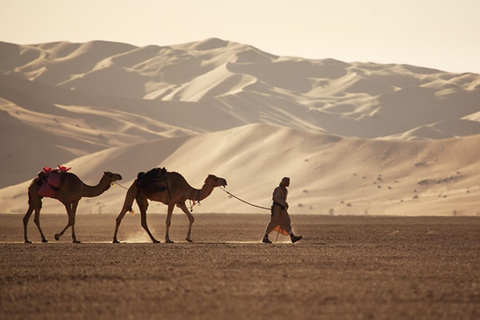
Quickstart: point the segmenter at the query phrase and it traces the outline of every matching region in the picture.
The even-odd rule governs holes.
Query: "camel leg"
[[[75,232],[75,228],[76,212],[78,205],[79,201],[76,201],[72,203],[72,213],[73,219],[71,227],[72,233],[72,242],[75,243],[81,243],[81,242],[77,240]]]
[[[141,225],[145,230],[151,239],[153,243],[159,243],[161,242],[154,238],[149,229],[147,223],[147,219],[146,215],[148,207],[148,200],[144,197],[140,197],[138,198],[137,199],[137,203],[139,207],[141,214]]]
[[[113,243],[119,243],[118,238],[117,240],[117,235],[119,227],[121,223],[121,222],[125,215],[128,210],[128,209],[124,207],[121,211],[117,218],[116,219],[116,225],[114,234],[113,239]]]
[[[30,243],[32,242],[28,240],[27,233],[27,228],[28,222],[32,214],[34,209],[32,205],[29,205],[29,207],[23,219],[24,231],[24,242],[26,243]]]
[[[169,227],[170,229],[172,215],[175,204],[173,203],[169,203],[168,206],[167,216],[166,219],[166,232],[165,239],[166,243],[174,243],[174,242],[170,240],[169,235]]]
[[[72,213],[72,206],[70,203],[66,203],[68,204],[65,204],[65,209],[66,207],[68,217],[68,221],[66,225],[63,230],[59,233],[55,234],[55,239],[58,241],[63,234],[64,234],[66,230],[74,224],[74,220],[75,218],[73,214]]]
[[[30,194],[29,195],[29,207],[23,219],[24,229],[24,239],[25,243],[30,243],[32,242],[28,240],[27,232],[27,228],[29,220],[33,212],[35,211],[35,216],[34,220],[38,230],[39,230],[42,240],[42,242],[48,242],[46,239],[40,226],[40,222],[39,218],[40,210],[42,206],[41,198],[36,199],[37,201],[33,200]]]
[[[181,203],[177,203],[177,207],[179,207],[187,216],[189,220],[189,226],[188,228],[186,240],[189,242],[192,242],[191,237],[191,231],[194,220],[194,218],[186,206],[185,202]]]
[[[135,196],[137,192],[136,183],[136,179],[132,186],[128,189],[123,206],[121,210],[121,211],[116,219],[116,225],[114,234],[113,239],[113,243],[119,243],[118,238],[117,240],[117,235],[119,227],[127,211],[132,211],[132,205],[135,198]]]
[[[43,243],[47,243],[48,241],[44,235],[44,234],[41,228],[40,223],[40,210],[41,206],[40,204],[40,208],[35,208],[35,214],[34,221],[40,233],[42,240]]]

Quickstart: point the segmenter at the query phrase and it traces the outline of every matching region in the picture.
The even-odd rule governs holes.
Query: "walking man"
[[[288,192],[287,188],[290,184],[290,178],[284,177],[281,181],[279,185],[274,189],[273,196],[273,203],[271,209],[271,220],[267,226],[265,235],[262,241],[264,243],[272,243],[269,239],[269,235],[272,231],[276,231],[285,235],[289,235],[293,244],[303,238],[300,236],[295,236],[292,230],[290,217],[287,211],[288,207],[288,203],[286,201]]]

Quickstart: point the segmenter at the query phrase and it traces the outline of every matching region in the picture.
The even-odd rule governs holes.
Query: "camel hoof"
[[[48,243],[48,240],[46,239],[42,239],[42,243]]]
[[[112,243],[121,243],[119,241],[115,239],[115,241],[114,239]]]
[[[60,238],[60,234],[55,234],[54,238],[55,236],[55,240],[57,240],[57,242]]]
[[[168,240],[167,239],[165,243],[174,243],[174,241]]]
[[[28,240],[24,240],[26,241],[23,243],[29,244],[33,243],[32,242]]]
[[[151,242],[156,243],[161,243],[161,242],[157,240],[154,240]]]
[[[190,242],[190,243],[194,241],[188,238],[186,238],[186,241]]]
[[[79,243],[77,244],[81,243],[81,241],[75,240],[73,240],[72,243]]]

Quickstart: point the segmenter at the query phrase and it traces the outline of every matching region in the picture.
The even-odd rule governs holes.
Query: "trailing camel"
[[[75,221],[77,206],[82,197],[96,197],[102,194],[109,189],[112,183],[122,179],[120,174],[109,172],[105,172],[97,185],[93,186],[85,185],[75,174],[68,172],[55,170],[55,172],[47,174],[54,174],[58,175],[60,180],[58,188],[54,193],[48,196],[58,200],[63,203],[66,209],[68,217],[68,222],[64,229],[59,233],[55,234],[55,239],[58,240],[70,226],[72,230],[72,237],[73,243],[81,243],[77,239],[75,233]],[[43,242],[48,242],[44,235],[40,225],[40,211],[42,207],[42,200],[43,196],[39,195],[39,191],[45,181],[47,173],[41,172],[38,177],[33,180],[28,189],[28,201],[29,207],[23,219],[24,229],[24,237],[25,243],[32,243],[28,240],[27,233],[27,229],[28,221],[35,210],[35,216],[34,221],[40,233]]]
[[[116,220],[116,225],[112,243],[118,243],[117,234],[121,222],[127,211],[132,211],[133,200],[136,200],[141,213],[141,225],[145,230],[151,239],[153,243],[159,243],[151,233],[147,224],[146,214],[149,205],[148,200],[160,202],[168,206],[168,210],[166,220],[166,230],[165,239],[166,243],[173,243],[169,236],[169,228],[171,224],[171,218],[175,205],[181,209],[187,216],[189,220],[189,225],[186,240],[191,243],[191,231],[194,220],[193,215],[189,212],[185,203],[186,200],[200,201],[208,197],[212,192],[215,187],[224,186],[228,185],[225,179],[212,175],[208,175],[201,189],[196,189],[190,186],[183,176],[176,172],[167,172],[166,169],[155,168],[145,173],[141,172],[128,190],[126,196],[122,209]]]

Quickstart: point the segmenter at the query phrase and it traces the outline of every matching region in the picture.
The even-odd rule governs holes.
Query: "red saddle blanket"
[[[58,166],[58,169],[52,169],[48,167],[43,168],[43,171],[39,172],[38,176],[41,182],[41,185],[38,191],[38,195],[45,197],[54,197],[60,186],[65,172],[71,169],[63,166]]]
[[[56,189],[50,185],[49,185],[47,181],[43,181],[38,191],[38,195],[42,197],[54,197],[57,191],[57,189]]]

